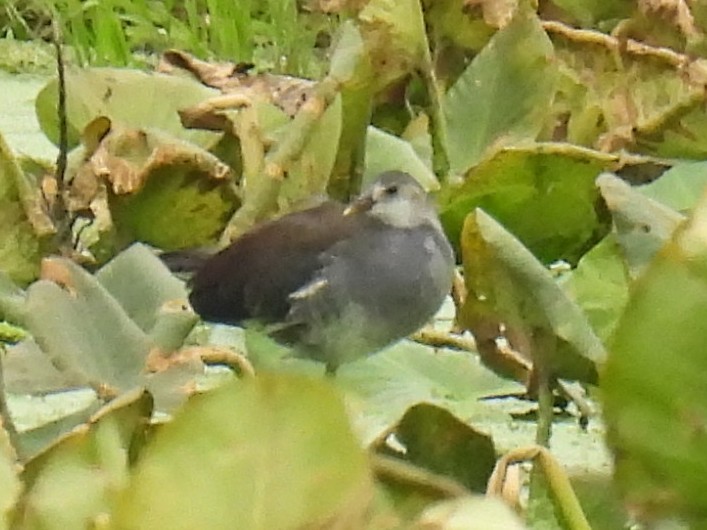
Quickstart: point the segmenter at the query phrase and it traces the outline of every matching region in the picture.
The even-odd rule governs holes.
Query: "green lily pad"
[[[563,286],[582,309],[598,336],[605,340],[610,337],[628,300],[630,279],[621,248],[614,234],[610,234],[582,257],[577,266]]]
[[[186,399],[195,377],[203,373],[203,365],[196,355],[173,355],[181,346],[197,319],[195,314],[186,306],[186,293],[182,284],[174,278],[156,256],[142,245],[135,245],[117,257],[94,276],[67,259],[57,258],[46,262],[47,279],[37,281],[28,288],[23,323],[39,346],[39,352],[29,344],[21,354],[19,345],[8,358],[8,380],[14,390],[25,392],[53,390],[60,388],[91,387],[103,398],[111,398],[135,388],[148,388],[153,394],[157,408],[162,411],[171,410]],[[28,372],[27,365],[38,357],[34,370]]]
[[[541,130],[553,99],[556,70],[553,60],[552,44],[545,33],[535,12],[527,8],[517,10],[511,22],[495,34],[446,94],[443,110],[448,124],[448,151],[451,168],[454,173],[463,174],[490,154],[489,150],[515,144],[522,141],[534,140]]]
[[[679,162],[670,169],[666,171],[657,179],[649,184],[638,187],[637,190],[649,198],[659,202],[668,207],[680,213],[686,213],[692,210],[704,193],[707,186],[707,162]]]
[[[27,293],[27,314],[25,324],[43,351],[51,358],[53,363],[88,385],[107,385],[117,391],[125,391],[137,387],[150,346],[147,336],[123,310],[118,303],[97,281],[93,276],[69,260],[57,258],[53,263],[57,275],[62,274],[67,288],[63,288],[53,281],[39,280],[30,286]]]
[[[707,369],[704,347],[707,338],[704,323],[707,318],[707,247],[706,243],[707,203],[703,198],[696,207],[689,221],[676,230],[667,246],[662,249],[632,288],[630,299],[609,346],[610,354],[604,370],[602,385],[609,444],[615,454],[616,478],[625,500],[635,511],[652,517],[673,516],[686,520],[695,528],[704,527],[707,522],[707,503],[703,493],[707,487],[707,435],[702,426],[707,423],[707,401],[704,390],[704,375]]]
[[[422,10],[419,0],[401,0],[394,2],[387,0],[372,0],[367,2],[358,15],[359,26],[370,65],[375,74],[372,80],[377,89],[381,89],[398,79],[409,74],[411,70],[422,65],[429,49]]]
[[[131,454],[138,449],[144,435],[144,429],[152,411],[152,401],[149,395],[142,391],[136,391],[116,400],[96,413],[87,425],[77,428],[63,437],[51,447],[27,463],[22,476],[26,489],[21,512],[16,519],[22,527],[54,529],[83,528],[96,524],[97,519],[105,514],[116,491],[125,486],[127,480]]]
[[[194,79],[136,70],[112,68],[87,68],[66,71],[68,138],[70,148],[78,145],[84,128],[97,117],[104,116],[120,126],[140,129],[155,128],[207,149],[215,145],[221,135],[212,132],[185,129],[181,124],[177,111],[193,106],[218,94],[217,90],[207,87]],[[52,79],[38,95],[35,104],[40,125],[45,134],[57,145],[59,138],[57,116],[57,81]]]
[[[16,463],[16,454],[9,437],[1,420],[0,423],[0,530],[6,530],[10,528],[11,514],[20,496],[22,485],[18,475],[20,470]],[[0,376],[2,369],[0,368]]]
[[[553,0],[553,4],[559,6],[574,17],[584,26],[591,26],[596,24],[601,21],[625,18],[630,15],[634,7],[634,3],[628,0],[615,0],[611,2],[604,2],[601,0]]]
[[[31,429],[19,433],[17,450],[19,458],[23,461],[28,461],[51,448],[62,436],[76,428],[79,425],[88,423],[101,407],[101,400],[95,399],[86,407],[57,419]]]
[[[9,275],[0,269],[0,318],[10,322],[17,323],[21,322],[25,297],[24,291],[14,282],[10,279]]]
[[[300,154],[288,167],[288,177],[282,184],[278,198],[278,202],[282,210],[286,210],[294,204],[319,196],[325,195],[329,178],[337,156],[342,124],[342,108],[341,97],[336,97],[316,123],[309,135],[307,141]]]
[[[608,218],[597,209],[598,192],[594,183],[596,177],[605,168],[615,163],[616,157],[566,144],[537,144],[532,146],[502,150],[472,169],[462,183],[446,182],[440,195],[441,219],[451,241],[458,243],[465,217],[478,207],[492,215],[511,231],[543,262],[551,262],[562,258],[573,263],[595,242],[608,231]]]
[[[167,250],[198,246],[215,242],[239,203],[227,178],[229,169],[207,152],[189,144],[173,142],[157,136],[142,164],[135,158],[141,154],[141,145],[125,151],[118,132],[112,144],[106,146],[106,152],[103,156],[115,162],[109,205],[113,223],[118,233],[128,241],[139,240]],[[134,167],[126,172],[135,177],[135,185],[125,184],[121,170],[126,164]]]
[[[669,239],[676,228],[686,217],[662,204],[647,197],[614,175],[606,173],[597,177],[597,184],[612,215],[617,240],[625,257],[631,277],[637,277]]]
[[[460,47],[477,52],[485,46],[500,26],[500,20],[487,20],[487,10],[491,12],[497,12],[499,3],[489,3],[479,4],[477,9],[471,9],[455,0],[425,0],[423,4],[425,11],[425,19],[436,42],[449,41]],[[517,7],[514,2],[503,2],[501,8],[512,12]]]
[[[43,394],[63,391],[68,389],[84,387],[87,383],[83,374],[60,370],[52,363],[50,358],[30,337],[17,344],[7,347],[3,361],[5,386],[7,391],[16,394]]]
[[[41,259],[49,238],[54,232],[53,224],[44,211],[39,189],[34,181],[26,174],[0,134],[0,270],[12,280],[25,285],[37,277]]]
[[[652,22],[648,26],[649,42],[635,41],[624,47],[625,35],[611,36],[595,31],[575,30],[559,23],[545,25],[554,47],[556,67],[560,75],[553,111],[549,113],[548,128],[552,137],[605,151],[615,152],[622,149],[661,157],[703,159],[707,150],[707,123],[703,107],[704,97],[701,77],[705,67],[701,59],[695,61],[694,74],[684,75],[683,56],[654,44],[661,39]],[[632,37],[639,26],[623,21]],[[601,2],[602,6],[617,5],[626,1],[619,2]],[[622,59],[617,62],[616,51],[622,48]],[[654,23],[661,17],[652,17]]]
[[[156,255],[144,245],[138,243],[133,245],[121,253],[99,270],[95,277],[118,302],[125,312],[142,330],[150,335],[153,343],[166,351],[171,351],[180,346],[198,319],[191,310],[185,309],[188,295],[185,285],[173,275]]]
[[[115,509],[113,521],[117,528],[158,528],[185,529],[189,528],[232,529],[235,521],[242,528],[292,529],[301,528],[323,521],[354,521],[365,514],[372,490],[372,484],[365,457],[350,429],[342,401],[326,382],[293,376],[260,376],[245,382],[233,381],[209,393],[190,400],[172,422],[157,432],[138,463],[129,485]]]
[[[366,146],[365,169],[363,181],[363,186],[369,183],[382,172],[392,170],[405,171],[414,177],[428,190],[435,190],[439,188],[439,182],[429,166],[420,158],[411,144],[407,141],[373,127],[369,125],[366,140]]]
[[[394,456],[438,474],[455,480],[471,491],[485,492],[488,480],[494,468],[496,457],[493,441],[488,435],[478,431],[445,409],[431,404],[422,403],[412,406],[394,426],[382,436],[374,446],[377,451]],[[395,446],[388,445],[385,440],[390,436],[395,436]]]
[[[559,377],[596,383],[598,367],[605,361],[606,353],[603,345],[590,326],[585,316],[579,308],[562,290],[549,271],[512,235],[499,223],[482,210],[477,210],[467,218],[462,237],[462,257],[468,295],[459,315],[460,324],[473,332],[477,341],[494,341],[501,333],[501,326],[505,327],[504,335],[518,352],[535,363],[544,361],[548,370]]]
[[[366,359],[343,365],[337,372],[336,381],[351,393],[350,399],[357,411],[356,420],[357,431],[366,444],[372,442],[392,427],[407,410],[417,403],[424,402],[444,407],[459,416],[491,419],[506,418],[505,414],[487,406],[481,398],[486,396],[522,392],[522,388],[518,383],[501,378],[479,363],[474,353],[449,351],[444,349],[437,351],[409,341],[402,342]]]

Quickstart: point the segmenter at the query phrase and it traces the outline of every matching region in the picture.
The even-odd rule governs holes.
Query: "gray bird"
[[[363,194],[348,206],[331,201],[310,209],[293,213],[255,227],[219,253],[206,260],[193,277],[190,301],[195,311],[208,321],[236,324],[251,320],[264,324],[269,334],[279,342],[292,346],[295,355],[324,362],[328,373],[334,373],[339,365],[376,352],[416,331],[435,314],[451,287],[454,258],[452,249],[443,232],[433,204],[421,186],[407,173],[392,171],[381,174]]]

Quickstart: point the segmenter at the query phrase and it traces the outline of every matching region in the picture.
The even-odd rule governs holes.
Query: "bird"
[[[340,365],[375,353],[415,332],[434,315],[451,289],[455,260],[452,248],[444,233],[431,198],[413,177],[401,171],[389,171],[381,174],[348,206],[330,199],[315,207],[291,213],[256,226],[216,254],[201,262],[190,283],[189,303],[204,321],[240,325],[253,321],[261,325],[273,339],[292,348],[293,355],[325,363],[326,374],[334,374]]]

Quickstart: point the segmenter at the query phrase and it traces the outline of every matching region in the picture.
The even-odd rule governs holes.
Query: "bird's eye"
[[[398,190],[398,186],[396,185],[391,185],[385,188],[385,193],[388,195],[393,195],[397,194]]]

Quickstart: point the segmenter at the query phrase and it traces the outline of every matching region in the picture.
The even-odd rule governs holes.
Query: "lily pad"
[[[584,25],[594,25],[602,21],[625,18],[630,15],[634,7],[634,3],[628,0],[615,0],[611,2],[604,2],[600,0],[553,0],[553,4],[559,6],[574,17]]]
[[[513,0],[504,2],[483,2],[474,6],[477,9],[469,9],[469,7],[454,0],[423,0],[425,11],[425,19],[428,24],[436,42],[450,41],[462,48],[477,52],[483,48],[499,27],[505,25],[517,7],[517,1]]]
[[[545,362],[550,372],[559,377],[596,383],[598,368],[605,360],[606,352],[603,345],[588,323],[586,317],[575,303],[565,294],[547,269],[514,237],[500,224],[482,210],[476,210],[466,221],[462,238],[464,273],[468,294],[459,315],[460,324],[474,333],[477,342],[492,341],[504,335],[516,351],[534,362]]]
[[[288,167],[288,177],[281,187],[278,202],[282,210],[286,211],[298,202],[309,200],[313,197],[325,195],[329,178],[335,162],[339,144],[342,122],[342,108],[341,97],[337,97],[318,120],[310,133],[307,141],[300,154]]]
[[[610,36],[597,31],[577,30],[556,21],[544,26],[554,46],[557,69],[560,73],[559,88],[548,125],[554,137],[601,150],[614,152],[622,149],[664,157],[702,159],[707,151],[705,140],[707,127],[704,110],[704,76],[707,71],[707,62],[701,58],[696,59],[649,44],[656,41],[656,33],[651,28],[649,43],[635,41],[624,36]],[[616,51],[621,49],[621,60],[617,62]],[[557,128],[558,120],[563,124]]]
[[[338,370],[336,379],[351,395],[352,406],[357,411],[356,422],[357,431],[365,443],[371,443],[392,427],[407,410],[417,403],[424,402],[444,407],[460,417],[507,418],[505,414],[486,405],[482,398],[491,395],[505,394],[523,391],[518,383],[501,378],[480,363],[473,353],[444,350],[434,351],[427,347],[407,341],[402,342],[366,359],[344,365]]]
[[[622,251],[615,234],[610,234],[584,255],[563,286],[582,309],[596,333],[603,340],[607,340],[614,330],[628,300],[630,279]]]
[[[702,426],[707,423],[707,402],[704,391],[704,374],[707,369],[704,347],[707,338],[703,324],[707,316],[707,202],[703,197],[688,222],[676,230],[667,246],[662,249],[633,287],[628,304],[610,344],[610,353],[603,376],[604,411],[608,427],[608,440],[615,456],[616,478],[625,500],[636,512],[651,517],[674,516],[689,521],[692,527],[703,527],[707,522],[707,504],[703,493],[707,485],[707,436]]]
[[[680,223],[685,219],[683,215],[662,204],[647,197],[614,175],[606,173],[597,177],[597,184],[612,215],[617,240],[620,245],[632,277],[637,277],[667,241]]]
[[[148,247],[142,244],[134,244],[117,256],[97,272],[95,277],[115,298],[126,312],[144,331],[148,332],[154,328],[157,320],[157,313],[163,305],[172,302],[186,301],[187,291],[184,284],[171,274],[167,268]],[[130,282],[126,282],[127,277],[133,277]],[[134,274],[137,270],[141,271],[139,275]]]
[[[6,530],[10,528],[11,514],[20,496],[22,485],[19,478],[19,468],[16,464],[16,454],[2,420],[0,415],[0,530]],[[2,368],[0,368],[0,376],[2,372]]]
[[[118,528],[160,528],[185,529],[189,528],[232,529],[235,520],[243,528],[264,528],[296,529],[324,521],[357,521],[365,514],[373,489],[365,457],[350,429],[342,401],[333,389],[323,381],[291,376],[261,376],[245,382],[232,381],[212,392],[189,401],[173,421],[157,432],[137,464],[129,485],[115,509],[113,521]]]
[[[374,73],[373,82],[378,89],[382,89],[424,63],[425,56],[430,54],[420,0],[401,0],[394,2],[387,0],[370,0],[358,14],[359,26],[366,50],[369,56],[369,63]]]
[[[454,173],[463,174],[490,154],[489,150],[535,139],[542,128],[553,98],[556,70],[553,60],[553,48],[534,11],[525,8],[518,9],[511,23],[496,33],[449,90],[446,96],[443,108],[448,125],[449,157],[451,168]]]
[[[511,231],[544,263],[563,259],[573,263],[595,242],[608,231],[608,218],[596,207],[599,195],[594,183],[596,177],[604,169],[616,163],[616,157],[566,144],[537,144],[532,146],[504,149],[472,169],[461,183],[446,182],[440,195],[441,219],[450,240],[458,243],[465,217],[478,207],[492,215]]]
[[[51,448],[59,440],[67,433],[71,431],[80,425],[88,423],[101,407],[101,401],[95,398],[88,406],[70,414],[28,430],[19,433],[17,450],[19,458],[23,461],[28,461]]]
[[[25,295],[24,291],[14,282],[10,279],[9,275],[0,269],[0,318],[7,321],[17,323],[21,321],[22,317]]]
[[[478,431],[441,407],[421,402],[408,409],[400,420],[389,431],[384,434],[374,446],[377,451],[397,457],[438,474],[455,480],[472,491],[484,492],[489,478],[496,462],[495,448],[491,439],[488,435]],[[387,445],[386,440],[390,437],[394,437],[394,446]]]
[[[7,391],[16,394],[43,394],[84,387],[86,383],[85,378],[80,374],[59,370],[39,346],[30,338],[29,338],[7,348],[3,361],[4,373],[4,381]]]
[[[105,407],[91,418],[89,425],[79,427],[59,440],[56,444],[26,464],[22,477],[26,490],[22,510],[17,519],[24,527],[40,527],[48,529],[77,528],[91,526],[106,511],[115,492],[125,486],[128,476],[129,458],[139,446],[144,435],[145,424],[152,412],[152,400],[146,392],[138,391],[127,395]]]
[[[11,279],[22,284],[28,283],[37,277],[41,258],[48,243],[48,237],[54,233],[54,226],[44,210],[40,192],[34,181],[26,174],[0,134],[0,270]]]
[[[432,191],[439,188],[439,182],[429,166],[420,158],[411,144],[405,140],[370,126],[367,133],[366,142],[365,172],[363,182],[364,186],[371,182],[376,176],[385,171],[394,170],[405,171],[414,177],[428,190]]]
[[[636,188],[644,195],[680,213],[687,213],[695,206],[707,187],[707,163],[690,161],[677,164],[665,172],[657,179],[649,184]]]
[[[11,349],[7,359],[8,387],[19,392],[44,392],[77,387],[90,387],[103,399],[110,399],[134,388],[148,388],[153,394],[158,409],[163,412],[172,410],[183,401],[195,386],[194,378],[203,373],[203,365],[197,352],[182,351],[181,347],[198,317],[187,307],[185,288],[145,246],[135,245],[116,258],[94,276],[67,259],[59,258],[44,261],[44,278],[29,286],[22,313],[22,323],[29,331],[39,347],[28,340]]]
[[[107,233],[114,230],[122,242],[138,240],[169,250],[193,246],[200,246],[215,242],[238,203],[230,181],[231,170],[208,152],[192,144],[177,140],[159,131],[120,128],[104,118],[99,118],[90,124],[84,135],[85,146],[71,154],[81,163],[71,166],[68,208],[81,214],[88,210]]]
[[[205,86],[194,79],[127,69],[109,68],[88,68],[84,69],[70,69],[66,73],[67,114],[69,147],[73,147],[79,144],[82,132],[91,121],[100,116],[104,116],[123,127],[136,128],[156,128],[182,139],[208,149],[218,141],[220,135],[214,132],[185,129],[180,122],[178,110],[195,105],[218,94],[217,90]],[[35,104],[40,125],[45,134],[57,145],[59,138],[57,116],[57,81],[52,79],[39,94]]]
[[[53,278],[62,278],[63,286],[49,280],[40,280],[31,285],[27,294],[27,314],[25,324],[43,351],[49,356],[53,363],[71,376],[94,388],[104,386],[116,394],[139,386],[139,380],[150,346],[149,338],[124,311],[113,297],[87,272],[69,260],[57,258],[52,261]]]

